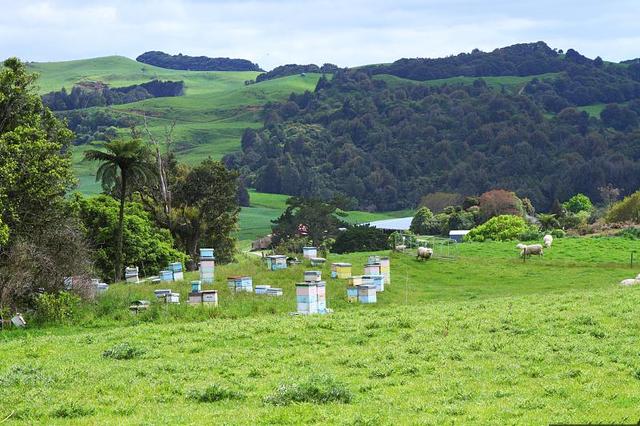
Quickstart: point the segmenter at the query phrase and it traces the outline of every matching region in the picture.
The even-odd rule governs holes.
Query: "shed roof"
[[[374,227],[379,229],[392,230],[409,230],[413,217],[404,217],[402,218],[388,219],[384,220],[374,221],[367,223],[369,226]]]

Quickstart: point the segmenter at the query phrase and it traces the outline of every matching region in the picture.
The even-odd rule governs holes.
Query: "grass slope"
[[[247,86],[244,82],[255,78],[259,72],[217,72],[170,70],[139,63],[133,60],[118,56],[54,63],[29,63],[30,70],[40,73],[39,85],[41,94],[64,87],[69,89],[76,83],[83,81],[101,81],[116,87],[146,82],[155,78],[166,80],[185,81],[185,95],[180,97],[150,99],[134,103],[109,107],[111,111],[140,117],[147,115],[150,129],[159,138],[174,121],[176,125],[173,135],[174,146],[179,158],[188,163],[197,163],[208,157],[219,159],[224,155],[240,149],[240,136],[245,128],[261,126],[260,107],[268,102],[280,101],[287,98],[291,92],[301,92],[314,89],[320,74],[310,74],[285,77]],[[97,193],[100,187],[94,182],[96,165],[83,160],[83,153],[89,146],[75,147],[73,154],[74,166],[80,183],[79,188],[83,193]]]
[[[211,311],[183,306],[157,307],[135,318],[125,311],[130,297],[151,297],[152,286],[113,285],[82,326],[26,330],[0,333],[0,418],[8,423],[179,424],[189,423],[250,424],[473,424],[624,423],[635,421],[640,400],[640,363],[634,348],[640,334],[640,289],[616,286],[618,279],[635,275],[625,262],[627,254],[637,243],[616,238],[556,240],[543,259],[520,262],[512,243],[462,244],[458,260],[419,262],[408,255],[392,255],[392,282],[375,305],[349,305],[344,299],[344,281],[328,280],[329,306],[336,310],[332,315],[308,318],[287,315],[294,308],[293,283],[301,278],[304,267],[270,273],[251,257],[240,263],[218,268],[216,288],[221,289],[221,307]],[[283,286],[286,295],[281,299],[228,294],[219,278],[241,271],[253,275],[254,282]],[[306,402],[273,406],[266,398],[280,395],[278,389]],[[357,274],[366,258],[365,253],[330,257],[330,261],[351,260]],[[348,403],[317,401],[322,396],[353,396]],[[323,393],[324,375],[333,380],[330,394]],[[321,384],[318,391],[304,384],[310,379]],[[102,355],[113,348],[122,360]],[[186,292],[186,284],[172,283],[171,288]]]
[[[250,207],[243,207],[240,214],[239,224],[240,230],[238,234],[239,241],[250,240],[267,235],[271,232],[271,220],[275,219],[280,216],[286,207],[286,200],[290,197],[286,195],[261,193],[251,190],[250,193]],[[391,212],[374,212],[350,211],[344,212],[346,215],[343,219],[350,223],[359,223],[392,218],[409,216],[413,215],[413,210],[403,210]]]

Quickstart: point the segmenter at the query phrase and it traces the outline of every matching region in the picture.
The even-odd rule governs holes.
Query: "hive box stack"
[[[125,270],[125,278],[127,283],[138,283],[139,281],[138,267],[127,267]]]
[[[368,257],[368,261],[367,264],[371,264],[380,263],[381,257],[376,255],[372,255]]]
[[[356,302],[358,299],[358,287],[354,286],[348,286],[347,289],[347,300],[351,303]]]
[[[315,247],[303,247],[303,257],[306,259],[316,258],[317,256],[317,248]]]
[[[257,294],[266,295],[270,286],[271,285],[256,285],[255,288],[255,294]]]
[[[270,287],[272,288],[268,288],[266,293],[268,296],[272,296],[279,297],[283,295],[283,291],[282,288],[274,288]]]
[[[362,284],[363,284],[362,277],[363,276],[352,276],[348,278],[348,285],[351,286],[358,286]]]
[[[297,313],[306,315],[318,313],[318,306],[317,283],[309,283],[306,282],[302,283],[296,283]]]
[[[273,271],[287,268],[287,256],[283,255],[271,255],[266,257],[267,261],[267,265],[269,269]]]
[[[363,275],[362,278],[362,284],[373,285],[375,285],[377,293],[378,292],[383,292],[384,290],[384,276],[382,275]]]
[[[180,294],[172,292],[171,289],[159,289],[154,291],[155,294],[157,299],[165,302],[166,303],[179,303]]]
[[[227,281],[229,289],[234,292],[253,292],[252,278],[245,276],[232,276],[228,277]]]
[[[172,271],[173,275],[173,280],[176,281],[180,281],[184,280],[183,270],[183,266],[181,262],[175,262],[169,264],[168,269]]]
[[[380,257],[379,262],[381,266],[381,272],[384,277],[384,281],[386,285],[390,284],[390,258],[388,257]]]
[[[359,303],[368,304],[372,304],[377,303],[376,290],[375,285],[369,284],[362,284],[357,287],[358,289],[358,299]]]
[[[381,275],[381,264],[379,263],[374,263],[372,264],[366,264],[364,267],[364,275]]]
[[[321,271],[305,271],[304,274],[304,281],[307,282],[317,282],[321,281]]]
[[[312,266],[319,266],[323,265],[326,261],[326,259],[324,258],[317,257],[313,257],[309,259]]]
[[[195,280],[196,281],[191,281],[191,292],[193,293],[197,293],[201,292],[201,281]]]
[[[214,274],[215,264],[214,249],[210,248],[200,248],[200,281],[203,283],[208,283],[210,284],[214,282]]]
[[[333,270],[334,268],[335,270],[335,278],[342,279],[346,279],[352,276],[352,265],[349,263],[335,263],[333,264],[332,265],[332,277],[334,277]]]
[[[326,297],[326,284],[324,281],[316,282],[317,304],[318,313],[323,314],[327,314]]]
[[[169,270],[162,270],[159,272],[160,280],[160,281],[165,282],[169,281],[173,281],[173,271]]]
[[[218,306],[218,294],[217,290],[204,290],[199,292],[191,292],[189,295],[189,304],[193,305],[197,305],[202,304],[212,306]]]

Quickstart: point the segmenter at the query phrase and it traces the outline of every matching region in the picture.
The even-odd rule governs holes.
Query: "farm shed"
[[[464,236],[468,234],[471,231],[467,230],[451,230],[449,233],[449,238],[457,242],[463,242],[464,238]]]
[[[378,229],[394,231],[405,231],[409,230],[413,217],[402,217],[404,218],[399,218],[382,220],[369,222],[364,224]]]

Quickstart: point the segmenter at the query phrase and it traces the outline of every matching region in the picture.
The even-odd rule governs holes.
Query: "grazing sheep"
[[[534,255],[543,256],[543,249],[542,245],[538,244],[528,245],[522,244],[518,244],[516,247],[521,250],[520,255],[522,257]]]
[[[406,245],[396,245],[395,247],[395,251],[403,251],[407,248]]]
[[[417,259],[422,260],[427,260],[431,258],[433,254],[433,249],[424,247],[418,247],[417,250]]]
[[[553,242],[553,238],[552,235],[548,234],[543,237],[543,240],[545,248],[550,248]]]
[[[625,279],[620,282],[620,285],[627,286],[631,286],[640,283],[640,281],[637,279]]]

